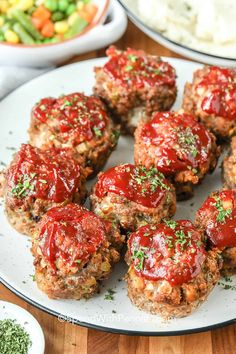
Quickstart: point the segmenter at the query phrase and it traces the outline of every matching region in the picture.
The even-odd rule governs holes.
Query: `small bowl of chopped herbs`
[[[42,330],[39,324],[35,318],[28,312],[20,307],[14,304],[4,301],[0,301],[0,354],[44,354],[45,344],[44,335]]]

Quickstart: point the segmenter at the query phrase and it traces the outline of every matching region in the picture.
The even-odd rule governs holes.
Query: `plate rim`
[[[208,326],[200,327],[189,329],[170,331],[151,331],[129,330],[117,328],[108,327],[87,322],[81,321],[70,316],[70,322],[77,325],[88,328],[110,333],[116,334],[120,334],[138,336],[142,335],[143,336],[159,337],[160,336],[174,336],[190,334],[205,332],[211,330],[224,327],[229,325],[236,324],[236,318],[231,319],[223,322],[219,322]],[[64,322],[66,322],[66,316],[61,313],[49,308],[45,306],[25,295],[21,291],[17,290],[14,286],[0,276],[0,283],[16,295],[27,303],[39,309],[48,314],[58,318],[65,318]],[[10,93],[4,97],[3,97],[2,101],[8,99],[12,94],[44,76],[50,75],[50,73],[58,72],[72,66],[77,66],[81,64],[86,62],[99,61],[104,61],[107,57],[97,57],[62,66],[53,70],[49,71],[38,76],[18,87]],[[187,60],[179,58],[162,56],[162,58],[167,58],[179,62],[183,62],[189,65],[193,64],[202,65],[202,64],[192,60]]]
[[[172,331],[150,331],[152,332],[146,331],[127,330],[121,329],[108,327],[100,325],[92,324],[88,322],[83,322],[70,316],[70,321],[67,321],[70,323],[90,329],[94,329],[101,332],[105,332],[113,334],[119,334],[131,336],[140,336],[140,335],[144,336],[157,337],[164,336],[168,337],[206,332],[207,331],[217,329],[231,325],[236,324],[236,318],[231,320],[226,321],[214,324],[214,325],[207,326],[191,329]],[[55,317],[59,320],[59,318],[67,317],[56,311],[52,310],[47,307],[42,305],[26,296],[9,284],[4,280],[0,276],[0,281],[5,287],[27,303],[44,312]],[[67,322],[66,319],[62,322]]]
[[[146,24],[122,1],[124,0],[118,0],[118,1],[123,7],[127,13],[131,20],[134,20],[139,23],[144,27],[146,28],[154,34],[159,36],[164,40],[174,45],[190,52],[196,53],[196,54],[211,58],[222,60],[224,60],[228,62],[232,62],[236,60],[236,58],[232,58],[220,56],[212,54],[211,54],[201,51],[195,49],[182,44],[170,39],[162,34],[162,33],[155,30],[148,25]]]

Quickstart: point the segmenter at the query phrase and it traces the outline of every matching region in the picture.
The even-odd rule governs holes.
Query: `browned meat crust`
[[[32,246],[32,253],[34,257],[35,275],[36,281],[39,289],[46,293],[50,299],[74,299],[78,300],[84,298],[89,298],[99,291],[100,282],[108,277],[111,272],[114,263],[118,262],[120,258],[119,252],[113,248],[108,240],[113,238],[113,228],[107,229],[106,237],[100,246],[90,254],[89,258],[76,263],[76,262],[65,264],[63,258],[55,254],[55,260],[56,270],[53,269],[51,264],[42,251],[45,246],[45,242],[44,238],[40,237],[41,227],[39,226],[36,233],[34,234]],[[86,226],[86,219],[81,225],[81,237],[85,233],[86,242],[89,242],[93,230],[101,227],[102,221],[95,217],[90,224]],[[56,247],[60,247],[61,250],[67,251],[67,243],[69,243],[72,257],[77,251],[74,244],[70,242],[70,235],[67,233],[65,240],[60,240],[60,232],[56,237],[55,243]],[[70,224],[70,212],[68,212],[68,219],[64,217],[64,223]],[[42,226],[48,214],[46,214],[42,220]],[[67,207],[72,208],[70,203]],[[48,223],[46,227],[51,227]],[[104,231],[106,229],[104,224]],[[84,231],[85,227],[87,231]]]
[[[182,108],[186,111],[196,115],[199,120],[219,138],[229,138],[231,129],[236,128],[236,120],[231,119],[225,119],[224,117],[206,113],[201,108],[201,103],[203,99],[208,93],[207,89],[200,88],[202,89],[197,88],[198,84],[209,71],[210,66],[205,66],[201,69],[197,70],[194,74],[192,83],[187,82],[185,85],[183,99]],[[235,72],[235,79],[236,77],[236,70]]]
[[[206,259],[202,268],[202,272],[192,280],[180,286],[172,286],[168,281],[153,281],[144,279],[136,275],[132,266],[130,267],[126,278],[128,286],[128,295],[132,302],[140,309],[154,314],[158,314],[165,319],[187,316],[204,302],[220,278],[219,268],[221,267],[221,260],[218,253],[213,251],[209,251]]]
[[[123,133],[132,135],[140,119],[145,117],[149,118],[154,111],[164,111],[169,110],[175,101],[177,94],[177,89],[176,84],[168,84],[162,83],[150,86],[146,84],[138,88],[133,85],[122,85],[118,79],[111,78],[111,76],[102,67],[95,68],[96,83],[94,87],[94,93],[101,97],[107,105],[116,119],[121,125]],[[128,50],[123,52],[113,48],[108,49],[108,56],[111,51],[116,53],[118,55],[130,56],[132,51],[134,57],[142,57],[147,65],[151,64],[158,65],[163,62],[160,57],[159,57],[146,54],[140,51]],[[142,77],[140,74],[140,81],[142,81]],[[134,74],[137,76],[138,72]]]
[[[223,182],[226,189],[236,189],[236,136],[233,136],[231,142],[231,151],[229,155],[223,160],[222,167]]]
[[[42,100],[32,109],[31,122],[29,130],[30,143],[34,146],[43,149],[50,149],[51,147],[62,148],[69,148],[73,157],[81,164],[87,168],[87,174],[90,178],[100,171],[107,161],[111,153],[115,148],[117,144],[119,136],[119,126],[115,125],[110,118],[105,106],[98,97],[89,96],[79,93],[74,93],[57,99],[47,98]],[[52,107],[56,106],[55,113],[50,106],[49,117],[46,121],[39,119],[38,109],[48,105],[43,101],[53,100]],[[75,123],[71,123],[70,119],[74,119],[74,110],[80,109],[80,104],[86,104],[87,101],[91,104],[89,100],[93,100],[94,108],[89,111],[87,107],[78,112],[78,119]],[[65,126],[70,125],[70,132],[65,132],[60,130],[61,119],[65,120]],[[102,112],[100,121],[96,122],[94,126],[90,126],[90,120],[96,119],[100,111]],[[99,130],[99,122],[104,122],[103,130]],[[79,119],[86,120],[85,127],[80,123]],[[71,113],[72,118],[69,117]],[[89,138],[85,136],[88,134]],[[95,108],[96,112],[94,113]]]

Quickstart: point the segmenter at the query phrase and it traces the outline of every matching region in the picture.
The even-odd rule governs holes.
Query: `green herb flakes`
[[[93,129],[94,132],[97,137],[101,137],[102,136],[102,132],[101,131],[98,127],[94,126]]]
[[[110,300],[110,301],[114,300],[114,294],[117,292],[112,289],[110,287],[107,291],[107,295],[106,293],[104,299],[106,300]]]
[[[133,68],[133,66],[129,65],[125,67],[125,72],[128,72],[132,70]]]
[[[17,184],[12,188],[11,192],[13,196],[17,198],[26,197],[31,194],[34,190],[34,184],[32,180],[37,175],[34,173],[30,173],[30,175],[25,174],[19,179]]]
[[[15,320],[7,319],[3,320],[0,320],[0,353],[3,354],[27,354],[32,343],[29,335],[21,325],[17,324]]]
[[[216,202],[214,204],[218,211],[218,215],[217,216],[216,221],[220,223],[224,223],[227,217],[230,217],[232,213],[232,209],[231,208],[225,209],[224,208],[221,200],[219,196],[215,196],[213,197]]]
[[[147,259],[147,255],[145,254],[145,250],[147,250],[147,248],[143,247],[139,248],[141,249],[135,250],[134,250],[132,258],[133,259],[137,261],[137,264],[135,264],[135,268],[139,270],[143,270],[144,265],[144,261],[146,257]]]

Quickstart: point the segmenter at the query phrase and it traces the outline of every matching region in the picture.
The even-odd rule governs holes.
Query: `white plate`
[[[7,222],[1,205],[0,210],[0,223],[1,227],[0,244],[0,278],[4,284],[21,297],[36,306],[56,316],[62,321],[68,321],[86,326],[115,332],[145,335],[170,335],[204,330],[228,323],[234,322],[236,313],[236,293],[230,290],[226,291],[217,286],[206,301],[196,312],[187,318],[164,322],[157,316],[147,314],[140,311],[130,303],[127,295],[125,282],[117,280],[124,276],[127,268],[124,262],[119,263],[116,267],[109,280],[105,282],[100,294],[87,301],[51,300],[38,289],[31,276],[34,272],[30,250],[30,240],[14,231]],[[83,91],[87,94],[91,93],[94,80],[93,67],[102,65],[106,59],[95,59],[66,66],[46,74],[24,85],[11,94],[0,103],[0,116],[2,121],[0,135],[0,157],[7,163],[11,160],[11,146],[18,148],[21,143],[27,141],[27,129],[29,125],[31,107],[43,96],[56,96],[77,91]],[[220,170],[218,165],[214,174],[206,178],[200,187],[196,188],[195,198],[185,202],[178,203],[176,218],[193,218],[196,210],[211,191],[221,187]],[[178,96],[174,108],[180,107],[181,100],[184,84],[187,80],[191,80],[192,73],[201,65],[182,60],[168,58],[169,62],[176,68],[178,76]],[[117,149],[111,156],[106,167],[120,163],[133,161],[133,139],[129,137],[121,137]],[[112,288],[116,291],[113,301],[103,300],[107,288]]]
[[[137,4],[137,0],[118,0],[127,12],[128,16],[135,25],[142,31],[155,41],[175,52],[186,57],[194,60],[200,62],[212,65],[231,67],[236,68],[236,59],[223,57],[224,56],[219,56],[202,52],[191,48],[171,40],[166,37],[160,33],[151,28],[142,21],[138,13]]]
[[[45,341],[43,332],[39,324],[35,318],[27,311],[20,307],[14,304],[4,301],[0,301],[0,320],[10,319],[15,320],[17,324],[21,325],[29,335],[31,340],[32,344],[29,350],[28,354],[44,354],[45,345]]]

